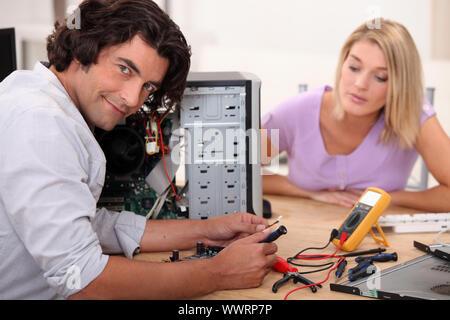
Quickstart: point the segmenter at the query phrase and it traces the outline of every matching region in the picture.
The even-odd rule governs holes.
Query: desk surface
[[[272,210],[272,221],[282,214],[283,217],[279,225],[285,225],[289,232],[277,240],[278,250],[277,255],[285,259],[308,247],[322,247],[327,243],[332,229],[339,227],[347,215],[349,209],[305,199],[277,196],[263,196],[271,202]],[[259,288],[239,290],[230,290],[220,291],[200,297],[197,299],[214,300],[282,300],[288,292],[300,286],[300,284],[295,284],[291,281],[281,286],[276,294],[272,293],[272,285],[283,276],[279,273],[271,271],[266,277]],[[374,263],[381,269],[385,269],[397,264],[402,263],[425,254],[412,246],[414,240],[427,244],[433,244],[436,233],[410,234],[385,233],[390,245],[386,252],[397,252],[399,257],[397,262]],[[330,278],[317,293],[313,293],[309,288],[301,289],[289,295],[288,300],[314,299],[331,299],[335,300],[346,299],[369,299],[363,297],[330,291],[329,284],[334,281],[334,271]],[[134,259],[158,262],[167,259],[171,255],[170,251],[165,253],[145,253],[137,255]],[[373,249],[380,247],[369,235],[358,246],[357,251]],[[384,214],[408,213],[412,214],[419,212],[412,209],[396,207],[389,207]],[[329,270],[306,275],[310,279],[318,282],[324,280]],[[305,254],[332,254],[336,248],[332,243],[326,250],[305,252]],[[450,242],[450,236],[448,232],[440,235],[440,240],[444,242]],[[179,253],[181,257],[192,255],[195,251],[183,251]],[[355,264],[353,260],[348,260],[347,269]],[[313,268],[307,268],[303,271],[313,270]]]

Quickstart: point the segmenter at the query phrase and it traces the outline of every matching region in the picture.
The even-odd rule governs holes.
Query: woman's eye
[[[376,76],[378,77],[376,77],[377,81],[381,82],[385,82],[389,79],[380,77]]]
[[[128,67],[121,65],[118,67],[121,69],[122,73],[129,75],[130,73],[130,69]]]
[[[354,72],[358,71],[358,68],[351,66],[350,65],[349,69]]]

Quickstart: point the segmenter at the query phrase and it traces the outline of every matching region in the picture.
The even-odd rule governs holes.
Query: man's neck
[[[58,72],[52,64],[49,68],[50,71],[53,72],[65,89],[67,93],[76,107],[80,112],[87,124],[91,131],[94,132],[95,127],[94,124],[88,122],[81,109],[78,97],[74,88],[73,77],[68,76],[69,74],[73,75],[75,71],[74,69],[75,67],[73,61],[70,66],[66,70],[62,72]]]

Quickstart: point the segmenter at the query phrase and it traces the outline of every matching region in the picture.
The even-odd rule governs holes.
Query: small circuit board
[[[202,259],[206,259],[215,257],[220,251],[224,249],[224,247],[214,246],[205,246],[202,242],[198,242],[197,245],[195,254],[182,258],[180,257],[179,252],[178,250],[173,250],[172,252],[172,256],[167,260],[164,261],[166,262],[173,262],[184,261]]]

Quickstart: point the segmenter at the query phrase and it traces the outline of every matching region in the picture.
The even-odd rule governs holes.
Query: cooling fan
[[[122,176],[130,174],[141,168],[145,159],[145,147],[143,137],[136,131],[130,127],[122,126],[117,126],[114,130],[104,133],[99,140],[99,143],[105,154],[107,161],[106,169],[108,173],[120,176]]]

